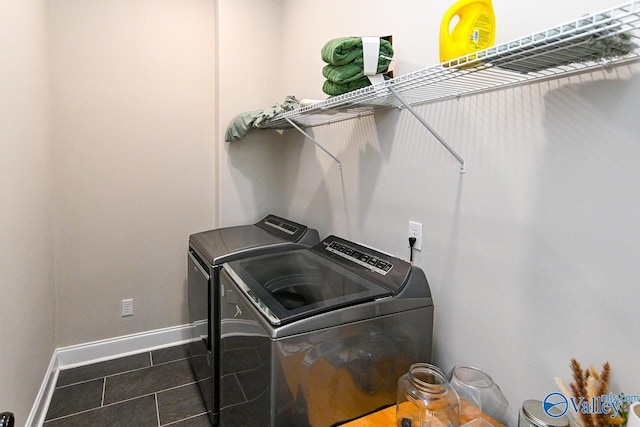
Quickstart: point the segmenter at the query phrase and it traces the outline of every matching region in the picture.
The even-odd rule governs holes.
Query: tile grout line
[[[156,409],[156,413],[157,423],[158,427],[160,427],[160,418],[158,400],[158,392],[154,393],[154,397]]]
[[[173,421],[167,424],[163,424],[165,425],[162,427],[165,427],[174,425],[198,418],[202,416],[206,416],[208,420],[208,411],[207,413],[206,411],[201,413],[189,416],[185,418]]]
[[[104,407],[104,402],[106,391],[106,383],[107,377],[104,377],[103,380],[103,387],[102,394],[101,403],[100,407]]]

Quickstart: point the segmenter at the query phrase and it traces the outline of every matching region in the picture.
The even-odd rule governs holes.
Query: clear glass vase
[[[397,427],[429,427],[436,426],[440,427],[459,426],[459,399],[457,393],[449,384],[445,376],[439,368],[433,365],[425,363],[418,363],[411,366],[408,372],[398,380],[398,386],[396,412]]]

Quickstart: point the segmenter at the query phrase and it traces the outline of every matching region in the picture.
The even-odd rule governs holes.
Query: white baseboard
[[[25,424],[26,427],[38,427],[43,425],[46,415],[51,397],[55,388],[59,370],[56,352],[54,351],[48,368],[46,372],[45,377],[36,398],[34,404]]]
[[[118,337],[66,347],[58,348],[54,352],[44,379],[29,416],[25,425],[27,427],[39,427],[43,425],[50,400],[54,390],[58,375],[60,370],[108,360],[141,352],[180,344],[188,342],[191,337],[191,325],[177,326]]]
[[[148,350],[170,346],[189,341],[191,325],[182,325],[175,327],[167,328],[139,333],[61,348],[56,350],[58,361],[58,369],[64,369],[116,358]]]

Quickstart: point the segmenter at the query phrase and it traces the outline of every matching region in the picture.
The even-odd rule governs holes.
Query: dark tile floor
[[[187,345],[181,345],[146,352],[75,368],[60,371],[43,427],[120,426],[145,427],[171,426],[209,427],[210,423],[188,360]]]

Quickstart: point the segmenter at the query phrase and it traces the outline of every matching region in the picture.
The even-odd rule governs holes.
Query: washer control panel
[[[378,273],[385,276],[393,268],[393,264],[383,259],[373,251],[369,252],[365,251],[360,247],[356,248],[344,243],[334,240],[329,243],[326,247],[326,250],[356,264],[360,265],[370,270]]]

